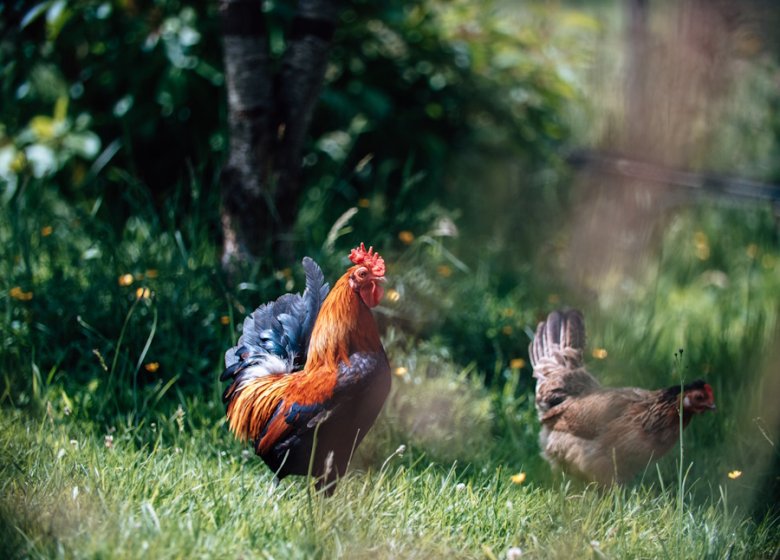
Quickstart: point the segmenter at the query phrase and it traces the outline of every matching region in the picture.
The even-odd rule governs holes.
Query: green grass
[[[418,234],[412,245],[383,248],[396,297],[376,311],[394,371],[392,394],[378,422],[360,448],[351,473],[331,499],[321,499],[304,479],[285,480],[275,491],[263,463],[235,442],[225,427],[218,378],[224,350],[231,345],[242,317],[258,304],[300,285],[299,269],[275,271],[266,263],[243,271],[232,288],[219,270],[213,242],[213,199],[191,195],[193,207],[174,202],[195,217],[181,222],[167,205],[160,210],[129,199],[130,220],[114,223],[95,205],[66,204],[59,195],[33,184],[1,208],[0,228],[0,557],[136,557],[144,550],[152,557],[383,558],[428,557],[503,558],[511,547],[521,547],[526,557],[695,558],[771,558],[780,554],[776,501],[780,486],[776,376],[780,248],[770,209],[703,204],[681,208],[664,223],[656,243],[631,275],[609,272],[589,282],[587,297],[562,281],[556,252],[571,232],[558,232],[552,247],[525,242],[529,254],[495,265],[503,253],[494,248],[463,266],[461,240]],[[569,304],[584,308],[591,347],[608,349],[605,360],[588,356],[589,365],[607,384],[661,387],[704,376],[714,385],[719,413],[697,418],[685,432],[684,448],[673,451],[626,489],[602,491],[553,475],[538,453],[538,431],[526,350],[534,323],[551,308]],[[309,247],[332,279],[344,265],[338,253],[364,231],[337,239],[338,251]],[[513,484],[511,475],[526,472],[525,483]],[[119,284],[130,273],[132,284]]]
[[[197,427],[173,418],[142,426],[118,427],[108,448],[104,431],[86,429],[67,419],[31,420],[21,413],[4,410],[2,417],[2,472],[0,514],[3,526],[3,556],[136,558],[141,551],[156,558],[213,557],[304,558],[502,558],[510,547],[520,547],[528,558],[614,557],[721,558],[769,558],[778,553],[777,526],[768,520],[751,521],[729,509],[726,497],[732,489],[722,488],[723,498],[695,505],[685,498],[682,513],[672,490],[645,489],[597,491],[591,487],[578,489],[564,482],[537,484],[530,475],[523,485],[512,484],[508,468],[489,463],[462,469],[431,463],[419,454],[389,455],[383,467],[351,473],[331,498],[321,498],[304,479],[287,480],[274,489],[266,467],[231,442],[217,416]]]

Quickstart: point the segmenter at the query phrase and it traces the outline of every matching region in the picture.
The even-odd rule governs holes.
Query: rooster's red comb
[[[367,251],[363,242],[361,242],[360,246],[351,250],[349,258],[355,265],[363,265],[370,269],[373,275],[378,276],[385,276],[385,266],[383,258],[379,254],[374,252],[371,246]]]

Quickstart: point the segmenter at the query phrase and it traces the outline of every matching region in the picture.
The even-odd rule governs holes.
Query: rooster
[[[225,357],[226,369],[220,379],[231,383],[223,394],[230,429],[238,439],[252,441],[256,452],[280,480],[288,475],[315,475],[318,487],[331,494],[339,477],[343,475],[354,451],[374,422],[387,397],[390,387],[390,368],[371,310],[382,300],[386,266],[381,256],[362,244],[348,255],[353,264],[330,291],[320,267],[307,256],[301,261],[307,278],[303,294],[285,294],[275,301],[261,306],[245,319],[242,334],[236,346],[228,350]]]
[[[679,438],[681,425],[686,428],[693,416],[716,408],[712,388],[700,379],[682,387],[678,385],[654,391],[637,388],[609,388],[601,386],[594,376],[585,369],[583,358],[585,343],[584,318],[578,310],[551,312],[545,321],[540,323],[529,349],[536,385],[536,407],[541,423],[540,443],[543,455],[551,465],[578,477],[604,485],[628,482],[652,460],[657,460],[672,448]]]

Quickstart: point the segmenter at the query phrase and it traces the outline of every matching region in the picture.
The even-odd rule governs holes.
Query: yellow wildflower
[[[439,275],[446,278],[447,277],[451,276],[453,271],[452,270],[448,265],[441,265],[437,267],[437,271]]]
[[[728,473],[728,477],[733,480],[738,478],[742,475],[742,471],[738,470],[733,470]]]
[[[362,208],[369,208],[370,206],[370,200],[367,198],[360,198],[357,203],[358,206]]]
[[[30,301],[33,297],[32,291],[27,292],[23,290],[18,286],[17,286],[10,289],[9,292],[10,297],[19,301]]]
[[[400,366],[394,370],[394,374],[400,377],[404,376],[408,373],[408,369],[406,367]]]
[[[607,358],[608,354],[607,350],[604,348],[594,348],[592,352],[592,356],[597,359],[603,360],[603,359]]]
[[[41,234],[43,237],[47,237],[51,235],[53,232],[53,227],[48,225],[41,228]]]
[[[414,241],[415,237],[411,231],[407,230],[399,231],[398,237],[400,241],[406,245],[410,245]]]
[[[160,366],[161,365],[157,362],[149,362],[144,365],[144,369],[149,372],[152,373],[157,372]]]
[[[389,289],[386,293],[386,298],[390,301],[392,302],[396,302],[400,300],[400,294],[397,290],[393,289]]]
[[[521,369],[525,366],[526,362],[523,358],[515,358],[510,361],[510,368],[515,369]]]
[[[121,286],[128,286],[132,284],[134,280],[133,275],[128,273],[129,274],[124,274],[118,277],[118,284]]]
[[[146,278],[153,279],[158,277],[158,271],[155,269],[147,269],[145,273],[146,277]]]
[[[526,473],[524,472],[520,472],[515,474],[510,477],[511,482],[515,484],[522,484],[526,479]]]
[[[138,299],[145,298],[149,298],[151,294],[150,289],[148,288],[143,287],[139,287],[136,291],[136,296]]]
[[[220,322],[222,325],[226,325],[226,326],[230,324],[230,319],[228,315],[224,315],[220,317]]]

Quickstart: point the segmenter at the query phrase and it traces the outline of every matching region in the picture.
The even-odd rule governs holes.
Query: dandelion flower
[[[367,198],[360,198],[357,203],[358,206],[362,208],[369,208],[370,206],[370,200]]]
[[[453,271],[452,270],[448,265],[441,265],[437,267],[437,273],[441,276],[446,278],[451,276]]]
[[[158,277],[158,271],[155,269],[147,269],[145,273],[146,278],[153,279]]]
[[[397,290],[393,289],[388,289],[385,295],[386,299],[387,299],[392,302],[396,302],[400,300],[400,294]]]
[[[741,477],[742,473],[742,471],[738,470],[733,470],[728,473],[728,477],[733,480],[737,479],[737,478]]]
[[[394,374],[397,376],[402,377],[408,374],[408,370],[406,367],[400,366],[396,368],[395,367]]]
[[[520,472],[515,474],[510,477],[511,482],[518,485],[523,483],[526,479],[526,473],[524,472]]]
[[[134,280],[133,275],[128,273],[120,276],[119,276],[118,280],[118,284],[121,286],[128,286],[132,284]]]
[[[31,291],[28,292],[23,290],[18,286],[17,286],[10,289],[9,292],[10,297],[19,301],[30,301],[33,297],[33,292]]]
[[[522,369],[526,364],[525,360],[522,358],[515,358],[511,360],[509,365],[511,369]]]
[[[607,350],[604,348],[594,348],[592,352],[592,356],[597,359],[602,360],[607,358],[608,354]]]
[[[399,232],[398,237],[400,241],[406,245],[410,245],[414,241],[415,237],[413,233],[407,230],[402,230],[404,231]]]
[[[228,315],[224,315],[220,317],[220,322],[222,325],[226,325],[226,326],[230,324],[230,319]]]
[[[150,288],[140,287],[136,289],[136,298],[138,299],[142,299],[142,298],[146,299],[150,298],[151,294]]]
[[[144,368],[145,370],[151,373],[158,371],[160,364],[156,362],[145,363]]]
[[[53,227],[48,225],[41,228],[41,235],[42,237],[46,237],[50,236],[53,232]]]

